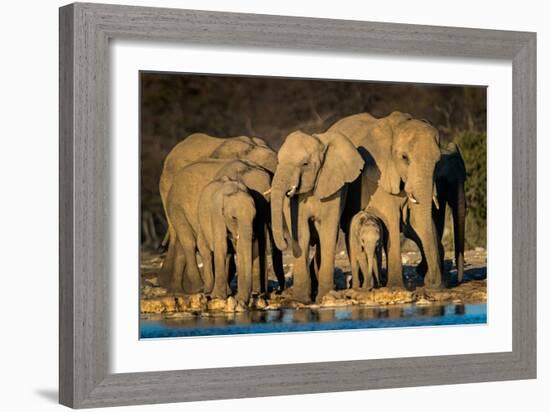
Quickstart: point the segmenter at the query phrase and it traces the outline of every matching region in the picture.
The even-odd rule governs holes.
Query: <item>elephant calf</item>
[[[367,289],[371,289],[380,284],[380,274],[382,253],[384,228],[381,220],[369,211],[360,211],[353,217],[351,222],[349,243],[350,249],[350,256],[352,275],[352,287],[356,289],[360,288]],[[360,280],[360,272],[362,272],[363,278]]]
[[[237,263],[237,299],[247,304],[252,291],[253,223],[256,214],[254,201],[246,186],[225,176],[208,184],[204,189],[200,197],[200,208],[198,213],[199,223],[199,229],[197,241],[198,249],[203,261],[203,271],[206,291],[212,288],[212,297],[227,299],[228,271],[226,265],[228,253],[228,240],[232,243],[233,249],[236,253]]]

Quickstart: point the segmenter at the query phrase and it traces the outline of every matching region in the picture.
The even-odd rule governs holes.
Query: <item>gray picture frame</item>
[[[350,21],[294,17],[76,3],[60,8],[60,198],[59,399],[62,404],[75,408],[268,396],[536,378],[536,33]],[[161,41],[182,41],[199,45],[219,45],[341,52],[464,58],[490,58],[511,61],[513,66],[513,256],[513,346],[510,352],[242,367],[116,374],[109,373],[110,362],[108,321],[109,303],[108,181],[109,175],[109,43],[110,39],[137,39]]]

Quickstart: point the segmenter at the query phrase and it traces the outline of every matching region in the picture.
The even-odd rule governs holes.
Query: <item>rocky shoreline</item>
[[[352,306],[377,307],[412,304],[424,306],[447,304],[458,304],[485,303],[487,299],[486,267],[486,254],[484,249],[466,252],[466,277],[463,283],[452,288],[440,289],[432,289],[424,287],[411,291],[401,288],[381,288],[370,290],[341,289],[333,291],[324,297],[320,303],[306,305],[291,299],[291,288],[285,290],[281,293],[273,292],[254,297],[248,307],[231,296],[226,299],[210,299],[202,293],[190,295],[176,295],[168,293],[164,288],[158,286],[158,278],[156,274],[162,262],[162,257],[145,254],[142,258],[141,270],[142,274],[140,308],[142,319],[163,318],[169,319],[186,318],[201,316],[212,316],[250,311],[261,311],[285,309],[290,308],[294,309],[307,308],[314,309]],[[405,265],[421,258],[410,252],[403,259]],[[342,278],[339,283],[345,282],[349,275],[345,267],[341,267],[339,272]],[[405,275],[412,270],[413,266],[405,266]],[[291,269],[287,276],[291,277]]]

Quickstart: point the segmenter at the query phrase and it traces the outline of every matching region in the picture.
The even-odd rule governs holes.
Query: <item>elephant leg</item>
[[[351,265],[352,279],[352,283],[351,287],[354,289],[359,289],[361,285],[360,276],[360,268],[358,259],[359,255],[362,251],[357,239],[353,241],[349,241],[350,246],[349,247],[349,254],[348,254],[350,261]]]
[[[293,286],[292,295],[293,299],[303,303],[311,303],[311,279],[308,266],[309,266],[309,241],[310,235],[307,225],[301,230],[299,231],[298,242],[300,253],[294,256],[293,281]]]
[[[228,283],[228,276],[227,278],[228,270],[226,264],[228,261],[228,255],[226,250],[224,251],[214,251],[214,286],[211,294],[213,298],[226,299],[231,292]],[[234,254],[233,257],[229,259],[229,261],[234,260]]]
[[[312,293],[311,294],[311,299],[314,300],[318,290],[318,284],[320,266],[321,258],[321,250],[318,242],[316,242],[312,245],[314,249],[314,254],[310,262],[310,269],[311,289]]]
[[[373,269],[374,273],[374,287],[379,287],[379,286],[381,282],[382,260],[382,248],[378,247],[375,254]]]
[[[452,200],[448,197],[446,192],[443,187],[440,189],[438,188],[439,209],[433,208],[433,217],[437,232],[439,244],[438,246],[440,251],[440,262],[441,270],[443,271],[445,267],[444,262],[444,253],[443,242],[442,244],[444,230],[446,213],[447,203]],[[427,263],[426,265],[426,272],[427,270]],[[441,189],[441,195],[439,194]]]
[[[203,272],[204,292],[208,294],[212,291],[214,284],[214,276],[212,262],[212,253],[210,249],[203,240],[199,239],[198,244],[199,252],[201,256],[203,264]]]
[[[441,288],[443,285],[443,279],[441,267],[441,259],[442,251],[441,242],[439,242],[436,226],[430,214],[429,222],[425,222],[421,219],[411,219],[411,225],[418,237],[421,251],[424,255],[427,265],[427,269],[424,281],[425,285],[435,288]]]
[[[418,278],[414,280],[416,285],[423,285],[423,280],[426,274],[428,267],[426,257],[422,246],[422,242],[414,230],[410,225],[405,225],[403,232],[405,237],[413,241],[417,246],[421,254],[421,258],[420,262],[416,268]]]
[[[260,247],[258,239],[253,241],[252,250],[252,293],[257,295],[265,291],[265,287],[263,283],[266,275],[261,273],[261,260]]]
[[[334,272],[336,245],[339,225],[338,225],[340,216],[336,213],[327,213],[323,222],[320,223],[318,229],[321,257],[318,280],[319,283],[318,292],[316,299],[317,302],[321,302],[324,296],[334,289]]]
[[[185,290],[184,279],[183,275],[186,268],[186,261],[183,249],[180,243],[176,241],[175,248],[175,255],[173,267],[173,273],[169,288],[168,289],[174,293],[183,293]]]
[[[272,264],[273,270],[278,282],[278,287],[279,291],[285,290],[286,282],[283,264],[283,255],[281,251],[276,247],[274,242],[273,237],[271,230],[268,230],[269,237],[271,248],[271,252]]]
[[[191,294],[203,292],[204,286],[200,272],[198,266],[196,259],[196,245],[187,245],[183,247],[186,264],[186,270],[184,271],[183,284],[184,291]]]
[[[387,229],[388,233],[387,246],[387,287],[397,287],[403,285],[402,262],[400,242],[400,229],[399,216],[393,216],[393,219],[387,221]]]
[[[170,284],[172,279],[174,263],[176,253],[176,249],[175,245],[177,241],[175,238],[172,238],[169,244],[167,253],[162,264],[161,269],[159,273],[159,285],[165,288],[170,289]]]
[[[185,257],[182,249],[174,229],[171,229],[170,234],[171,238],[167,254],[163,263],[159,276],[159,284],[174,293],[183,293],[183,272],[185,269]]]
[[[236,271],[235,254],[232,252],[227,254],[226,259],[226,274],[227,284],[228,294],[231,294],[232,292],[230,285],[235,277],[236,273]]]
[[[359,289],[368,290],[372,289],[374,286],[373,277],[372,260],[367,260],[365,253],[361,253],[358,257],[358,263],[362,273],[363,273],[363,282]]]
[[[268,228],[266,224],[261,224],[257,229],[257,244],[258,262],[259,266],[258,268],[259,274],[260,288],[259,293],[266,293],[268,288],[268,278],[267,255],[267,246]]]
[[[181,244],[183,250],[183,254],[185,258],[185,269],[183,279],[183,288],[186,293],[192,294],[201,292],[204,286],[200,272],[198,268],[196,257],[197,247],[195,239],[190,229],[179,227],[181,228],[176,228],[177,238]]]
[[[359,289],[360,287],[359,272],[359,265],[357,259],[353,258],[352,257],[351,264],[352,280],[351,287],[354,289]]]

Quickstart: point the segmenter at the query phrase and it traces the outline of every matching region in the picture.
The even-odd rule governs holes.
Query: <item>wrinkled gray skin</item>
[[[201,133],[196,133],[189,136],[177,144],[165,158],[159,188],[161,199],[164,205],[175,176],[179,170],[193,162],[206,158],[225,159],[239,159],[251,161],[274,173],[277,165],[277,155],[275,151],[269,147],[265,141],[256,137],[241,136],[229,138],[220,138]]]
[[[441,242],[444,230],[446,206],[449,206],[453,219],[454,249],[455,247],[455,262],[457,270],[457,279],[459,283],[463,281],[464,271],[465,224],[466,204],[465,191],[464,186],[466,178],[466,167],[458,146],[455,142],[450,142],[446,147],[441,149],[441,158],[436,166],[435,175],[435,179],[437,190],[437,196],[438,206],[433,208],[433,216],[438,232],[440,242]],[[421,267],[426,266],[423,260]]]
[[[201,206],[198,211],[199,224],[197,244],[204,264],[203,270],[204,288],[207,293],[211,291],[212,298],[226,299],[228,294],[228,271],[226,265],[228,253],[228,240],[232,243],[233,249],[236,253],[238,278],[237,289],[237,300],[248,303],[252,290],[253,229],[253,222],[255,215],[255,207],[253,198],[243,184],[224,176],[208,184],[201,193],[199,202]]]
[[[199,231],[199,212],[208,207],[209,203],[206,199],[200,199],[203,189],[212,182],[225,176],[243,183],[254,200],[256,217],[253,222],[253,231],[259,244],[250,246],[258,249],[258,262],[254,262],[254,266],[259,268],[258,279],[254,276],[253,283],[254,290],[259,293],[265,290],[266,281],[265,238],[269,216],[268,192],[271,185],[271,176],[269,172],[257,165],[239,160],[231,160],[209,159],[193,163],[182,169],[176,176],[167,198],[167,211],[170,222],[170,241],[167,255],[164,261],[159,277],[160,284],[174,292],[196,293],[202,291],[211,292],[210,278],[206,279],[206,285],[201,277],[196,260],[197,242]],[[177,217],[177,221],[172,220]]]
[[[382,222],[374,215],[370,212],[366,211],[361,211],[352,218],[350,232],[350,256],[352,275],[352,287],[355,289],[372,289],[380,284],[380,275],[383,243],[383,231]]]
[[[275,243],[280,250],[287,249],[287,241],[291,243],[294,260],[293,272],[294,276],[292,295],[293,299],[306,303],[310,302],[314,295],[319,302],[334,286],[334,262],[339,220],[344,206],[347,184],[355,180],[360,173],[364,162],[352,143],[340,133],[329,132],[317,135],[311,135],[298,131],[288,135],[278,153],[278,165],[273,179],[271,197],[272,226]],[[316,260],[318,273],[314,274],[309,271],[309,252],[310,242],[316,246]],[[312,290],[312,275],[317,277],[313,281],[318,284],[318,291]]]
[[[240,136],[229,138],[220,138],[201,133],[196,133],[189,136],[176,145],[165,158],[159,186],[159,191],[169,227],[167,234],[163,242],[163,246],[168,243],[170,231],[170,219],[167,212],[166,204],[167,198],[175,177],[183,168],[201,159],[245,160],[256,164],[274,174],[277,164],[277,153],[268,146],[266,142],[257,137]],[[282,264],[282,255],[278,249],[272,248],[272,254],[273,268],[279,282],[280,289],[284,289],[284,272]],[[194,273],[198,272],[198,268],[190,270]],[[267,232],[271,238],[271,229]]]
[[[376,181],[380,190],[377,196],[380,207],[385,212],[384,221],[388,234],[387,244],[388,274],[387,286],[403,286],[400,240],[401,206],[403,196],[408,200],[409,210],[408,222],[417,235],[425,254],[427,266],[426,283],[432,287],[442,287],[442,276],[438,235],[432,216],[432,201],[435,194],[433,177],[436,163],[440,160],[439,137],[437,130],[424,121],[413,119],[410,115],[394,111],[390,116],[378,119],[367,113],[357,114],[342,119],[327,130],[342,133],[353,143],[369,166],[370,179]],[[351,220],[355,214],[369,206],[370,198],[373,194],[373,190],[367,190],[367,178],[365,171],[361,177],[351,184],[346,201],[346,209],[343,214],[341,223],[348,242]]]

